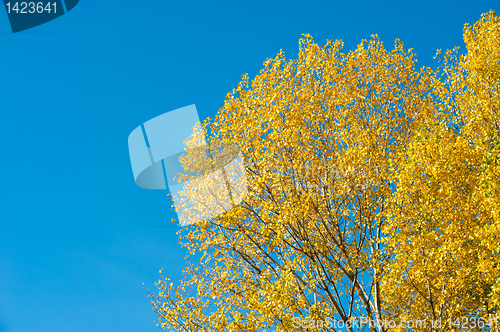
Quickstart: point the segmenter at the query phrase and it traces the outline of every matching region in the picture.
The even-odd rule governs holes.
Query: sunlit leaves
[[[385,301],[389,312],[395,316],[407,316],[416,319],[431,319],[454,320],[474,316],[488,320],[493,313],[498,318],[500,244],[498,240],[500,195],[499,187],[498,146],[500,130],[499,122],[500,44],[500,23],[491,11],[471,27],[466,25],[464,31],[467,53],[459,57],[457,50],[446,52],[442,58],[441,67],[433,77],[434,115],[428,118],[415,132],[405,158],[396,170],[396,191],[389,209],[389,222],[385,231],[393,235],[384,240],[397,255],[388,267],[384,285]],[[485,330],[477,326],[468,330]],[[444,331],[451,330],[448,326],[440,329]]]
[[[224,105],[213,120],[209,118],[203,125],[208,147],[236,146],[244,161],[248,191],[243,201],[220,215],[182,230],[181,241],[191,254],[201,250],[203,254],[199,264],[186,270],[184,279],[176,286],[166,279],[157,285],[162,292],[152,301],[165,329],[196,331],[289,331],[294,329],[293,318],[331,319],[344,322],[358,318],[406,320],[462,318],[473,315],[484,317],[498,313],[500,295],[499,272],[500,209],[499,160],[500,145],[499,106],[499,19],[490,12],[474,25],[463,30],[468,52],[460,57],[458,50],[445,52],[441,57],[441,67],[433,71],[427,68],[415,70],[416,56],[398,40],[389,51],[376,35],[360,44],[353,52],[342,53],[342,41],[328,41],[323,48],[308,35],[299,41],[299,53],[296,59],[287,59],[282,51],[273,59],[267,59],[261,72],[251,82],[246,74],[237,88],[227,95]],[[201,172],[215,168],[216,158],[194,153],[183,160],[190,170]],[[371,331],[385,330],[380,326],[372,326]],[[395,330],[405,330],[400,324]]]

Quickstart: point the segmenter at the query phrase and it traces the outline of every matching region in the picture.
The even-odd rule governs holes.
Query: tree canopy
[[[264,62],[264,68],[251,82],[246,74],[236,89],[227,95],[224,105],[213,119],[207,119],[200,128],[208,139],[207,149],[214,151],[223,146],[236,147],[244,163],[246,196],[221,214],[194,224],[180,231],[181,244],[192,254],[202,252],[199,263],[186,268],[183,279],[175,283],[164,277],[158,281],[159,292],[150,296],[162,329],[179,331],[282,331],[320,329],[327,331],[445,331],[462,330],[455,324],[466,322],[470,331],[496,330],[495,319],[500,318],[500,170],[499,166],[500,146],[500,19],[491,10],[472,26],[464,25],[464,35],[467,51],[460,56],[458,49],[439,54],[440,67],[416,69],[416,55],[397,40],[389,51],[376,34],[361,42],[355,50],[343,54],[343,41],[331,40],[321,47],[308,35],[299,41],[299,53],[297,59],[287,59],[283,52]],[[223,159],[206,153],[190,155],[186,160],[203,160],[201,169],[216,169]],[[197,198],[196,190],[185,194]]]

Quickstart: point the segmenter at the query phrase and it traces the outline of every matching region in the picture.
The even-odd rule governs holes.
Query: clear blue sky
[[[156,228],[149,225],[167,224],[173,216],[165,191],[144,190],[135,185],[128,155],[127,137],[136,126],[162,113],[195,103],[201,119],[214,115],[223,104],[226,93],[236,87],[242,73],[248,72],[252,78],[262,67],[262,62],[282,49],[288,57],[296,57],[300,35],[309,32],[320,45],[327,39],[343,39],[346,51],[376,32],[390,49],[397,37],[419,54],[419,65],[436,66],[432,57],[438,48],[445,49],[463,45],[462,35],[463,23],[474,22],[491,9],[500,10],[499,0],[406,2],[352,1],[274,1],[194,1],[183,3],[179,1],[82,0],[71,12],[47,24],[16,34],[11,34],[6,12],[0,8],[0,240],[0,332],[127,332],[160,331],[154,324],[155,317],[142,286],[143,282],[152,289],[161,269],[175,279],[185,264],[184,253],[177,244],[176,227]]]

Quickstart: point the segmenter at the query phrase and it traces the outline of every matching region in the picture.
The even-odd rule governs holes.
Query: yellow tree
[[[202,252],[199,264],[187,268],[183,279],[175,285],[165,278],[158,281],[159,293],[150,295],[163,329],[185,331],[284,331],[317,328],[334,331],[454,330],[446,323],[473,316],[476,321],[498,313],[499,298],[498,267],[499,206],[498,155],[499,151],[498,86],[499,73],[498,18],[490,12],[472,27],[466,26],[464,32],[468,53],[461,57],[452,51],[445,54],[442,69],[436,72],[427,69],[415,70],[415,55],[397,40],[392,51],[387,51],[376,35],[347,54],[342,53],[342,41],[330,41],[322,48],[307,35],[301,40],[297,60],[286,59],[283,53],[264,62],[264,68],[250,84],[246,75],[213,119],[208,119],[187,142],[187,146],[196,146],[181,158],[187,172],[179,178],[187,184],[177,207],[179,214],[197,221],[181,232],[181,241],[191,254]],[[245,167],[224,168],[236,155]],[[200,137],[207,137],[207,144],[199,145]],[[441,318],[441,326],[431,326]],[[487,325],[476,329],[491,330]]]
[[[384,230],[392,235],[384,240],[396,255],[387,267],[383,286],[385,306],[395,319],[436,321],[435,331],[474,330],[499,330],[500,270],[500,170],[499,166],[500,146],[500,26],[499,19],[492,10],[472,26],[464,26],[464,39],[467,46],[467,53],[459,57],[456,50],[446,52],[442,60],[442,66],[433,79],[436,114],[425,121],[415,132],[402,161],[393,165],[396,181],[396,190],[388,210],[388,222]],[[429,331],[428,327],[408,330]]]

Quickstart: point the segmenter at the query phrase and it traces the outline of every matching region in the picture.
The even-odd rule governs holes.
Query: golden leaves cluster
[[[264,67],[251,83],[245,74],[237,89],[228,94],[224,105],[213,120],[209,119],[202,125],[208,148],[236,146],[244,161],[248,193],[242,202],[216,217],[200,222],[181,231],[181,241],[191,254],[202,252],[200,263],[185,270],[185,278],[173,287],[165,279],[158,283],[160,293],[151,298],[164,329],[194,331],[291,331],[295,317],[323,320],[328,317],[344,322],[365,317],[375,320],[391,319],[395,321],[497,315],[500,298],[499,267],[500,205],[498,160],[500,148],[499,90],[500,68],[500,29],[497,15],[491,12],[463,30],[468,52],[460,57],[456,51],[445,52],[439,69],[415,69],[416,56],[398,40],[389,51],[375,34],[348,54],[342,52],[343,42],[331,40],[321,47],[308,35],[300,40],[298,59],[287,59],[283,52],[264,62]],[[389,331],[387,327],[376,324],[366,328],[372,331]],[[214,159],[204,153],[202,165],[214,165]],[[196,159],[196,154],[185,158],[186,166]]]
[[[436,115],[426,119],[415,132],[402,161],[395,172],[396,188],[388,214],[390,221],[384,231],[391,235],[385,239],[395,253],[395,257],[388,266],[384,289],[387,308],[393,315],[432,320],[454,320],[472,316],[486,320],[499,317],[500,274],[500,240],[499,236],[500,178],[499,158],[500,128],[500,23],[492,10],[472,26],[466,25],[464,29],[464,38],[467,48],[466,54],[459,56],[457,50],[446,52],[441,60],[441,66],[434,75],[432,83]],[[469,326],[468,331],[489,329]],[[442,331],[453,330],[447,325]]]

